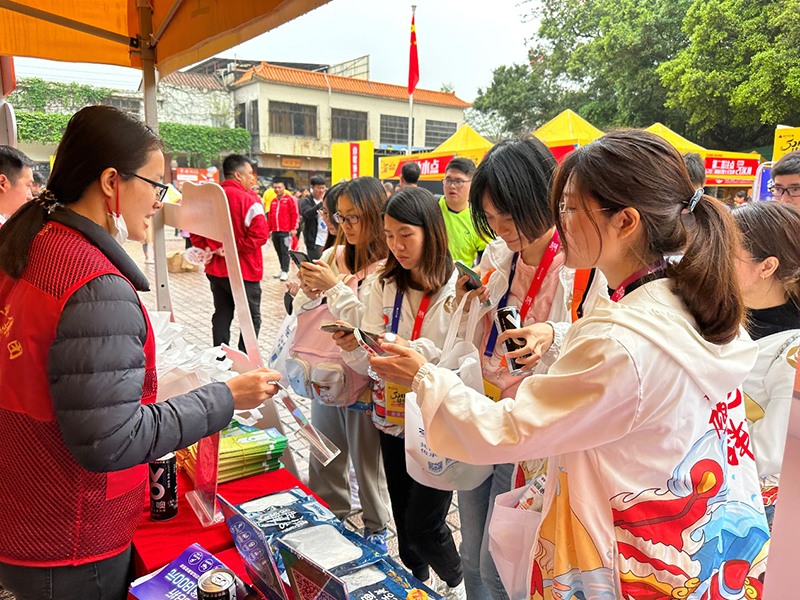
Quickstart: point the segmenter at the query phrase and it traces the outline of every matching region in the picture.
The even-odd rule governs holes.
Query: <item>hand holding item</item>
[[[239,375],[225,382],[231,390],[234,400],[234,406],[236,410],[250,410],[258,407],[265,401],[275,395],[279,390],[278,386],[270,382],[279,381],[282,375],[276,371],[265,368],[261,368]]]
[[[460,303],[464,295],[467,294],[468,299],[464,308],[465,313],[469,312],[472,301],[473,298],[477,296],[482,304],[486,304],[489,302],[490,294],[488,289],[486,286],[482,286],[476,289],[469,291],[467,285],[470,280],[469,276],[465,275],[457,279],[455,300],[453,302],[453,306],[457,307]]]
[[[507,353],[508,358],[514,358],[524,371],[530,371],[536,366],[543,355],[548,351],[554,340],[554,331],[553,326],[545,322],[535,324],[517,329],[508,329],[497,338],[497,342],[501,343],[510,338],[526,342],[523,348]]]
[[[409,342],[393,333],[384,333],[379,336],[378,340],[381,345],[388,344],[394,344],[400,346],[406,347],[410,347]]]
[[[339,279],[333,272],[331,268],[326,262],[320,260],[316,260],[310,263],[308,262],[303,262],[302,278],[305,284],[312,288],[323,291],[327,291],[338,283]]]
[[[349,333],[343,331],[339,331],[333,334],[333,340],[341,350],[348,352],[352,352],[360,346],[353,333]],[[347,324],[346,323],[339,321],[337,323]]]
[[[410,348],[390,343],[386,343],[381,346],[390,356],[386,357],[381,357],[370,355],[370,365],[372,369],[380,379],[406,387],[411,388],[413,380],[422,365],[426,364],[427,360],[420,354]]]
[[[294,298],[296,296],[300,288],[300,281],[291,281],[286,284],[288,293]]]

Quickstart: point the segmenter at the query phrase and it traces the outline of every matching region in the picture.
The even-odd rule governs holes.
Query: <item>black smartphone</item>
[[[456,261],[454,265],[462,276],[468,275],[469,279],[466,283],[467,290],[470,291],[480,288],[483,284],[478,274],[461,262]]]
[[[355,328],[351,326],[338,323],[325,323],[320,326],[320,330],[327,333],[335,333],[341,331],[350,334],[354,333]]]
[[[378,342],[369,334],[358,329],[354,329],[354,334],[359,343],[367,352],[378,356],[385,357],[390,356],[382,348]]]
[[[311,262],[308,256],[304,252],[293,250],[289,250],[290,257],[295,264],[298,268],[298,269],[302,268],[301,262]]]

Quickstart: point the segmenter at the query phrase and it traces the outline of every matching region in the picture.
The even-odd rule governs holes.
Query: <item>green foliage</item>
[[[205,126],[170,123],[159,123],[159,132],[169,152],[185,153],[189,156],[190,164],[197,167],[201,158],[207,166],[223,152],[230,151],[239,152],[246,151],[250,146],[250,133],[243,129],[217,128]],[[18,133],[20,141],[45,144],[58,144],[71,116],[66,114],[17,111]]]
[[[250,134],[247,130],[240,128],[217,128],[206,126],[171,123],[159,123],[159,133],[169,151],[187,153],[191,166],[199,166],[198,159],[203,159],[206,165],[210,165],[211,161],[216,158],[224,151],[245,152],[250,148]]]
[[[19,110],[34,112],[41,112],[52,111],[64,113],[72,113],[87,105],[101,104],[111,96],[115,90],[109,88],[95,87],[74,82],[68,83],[46,81],[39,78],[20,78],[17,83],[17,89],[6,99]]]
[[[555,0],[530,0],[532,20],[540,24],[534,35],[527,63],[497,67],[490,87],[480,90],[474,104],[475,110],[500,117],[509,131],[519,132],[536,128],[566,108],[573,109],[602,130],[622,126],[645,127],[659,121],[686,137],[712,148],[734,149],[769,144],[775,123],[800,124],[800,0]]]

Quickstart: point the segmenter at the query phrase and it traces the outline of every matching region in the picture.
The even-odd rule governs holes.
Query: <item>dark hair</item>
[[[689,178],[695,188],[702,188],[705,184],[706,178],[705,163],[699,153],[693,152],[688,152],[682,155],[688,172]]]
[[[42,186],[46,184],[46,178],[38,171],[33,171],[33,177],[34,183],[35,183]]]
[[[338,183],[327,189],[323,199],[323,203],[332,219],[332,215],[336,212],[338,199],[343,189],[343,183]],[[323,250],[327,249],[334,245],[338,245],[337,236],[337,232],[328,231],[328,236],[324,245]]]
[[[310,178],[310,186],[322,185],[326,185],[326,181],[325,181],[324,177],[323,177],[319,175],[315,175]]]
[[[595,214],[612,215],[628,207],[638,210],[643,228],[645,247],[633,250],[642,262],[654,262],[665,255],[684,253],[680,262],[667,268],[674,290],[683,300],[705,339],[716,344],[726,343],[735,338],[744,315],[744,308],[736,276],[734,259],[739,233],[728,210],[712,197],[702,195],[685,226],[681,215],[695,191],[680,153],[661,137],[642,130],[620,130],[608,134],[566,155],[558,170],[553,187],[552,205],[563,244],[567,246],[559,204],[568,181],[579,203],[586,205],[588,198],[593,198],[605,212],[586,212],[600,236]]]
[[[472,176],[476,169],[475,163],[470,159],[463,157],[456,157],[447,164],[446,170],[454,169],[459,171],[468,176]]]
[[[387,195],[387,197],[389,197],[393,194],[394,194],[395,189],[394,185],[390,182],[385,182],[384,181],[383,186]]]
[[[239,154],[232,154],[223,159],[222,168],[223,176],[225,180],[233,179],[235,173],[239,171],[247,164],[252,165],[251,161],[243,155]]]
[[[736,198],[746,198],[748,197],[747,192],[743,190],[739,190],[735,195]]]
[[[800,174],[800,150],[796,150],[788,153],[783,156],[772,166],[771,173],[771,177],[786,175]]]
[[[386,258],[388,253],[383,227],[382,210],[386,200],[386,194],[379,180],[373,177],[359,177],[343,183],[343,188],[339,194],[339,198],[346,195],[350,198],[358,214],[361,225],[362,235],[366,238],[366,243],[361,243],[357,246],[350,245],[346,240],[342,226],[339,227],[337,243],[342,243],[346,244],[345,263],[351,274],[358,274],[375,262]]]
[[[383,213],[405,224],[422,227],[424,232],[422,259],[419,269],[419,277],[416,283],[426,295],[433,295],[446,284],[454,270],[453,262],[448,246],[447,232],[441,208],[433,195],[426,189],[415,187],[407,187],[393,195],[384,206]],[[393,254],[389,251],[384,271],[381,276],[381,281],[394,280],[399,291],[404,293],[414,286],[412,280],[410,271],[402,267]]]
[[[123,180],[130,179],[136,171],[146,164],[152,152],[163,149],[162,142],[151,129],[138,120],[113,107],[105,106],[89,106],[78,111],[69,121],[56,153],[56,157],[46,190],[40,193],[35,201],[24,204],[0,230],[0,267],[14,280],[20,277],[27,263],[30,243],[45,223],[47,212],[40,200],[56,201],[63,206],[76,203],[107,168],[115,168]]]
[[[8,178],[12,185],[16,185],[24,167],[32,168],[35,164],[27,156],[16,148],[6,145],[0,145],[0,174],[4,175]]]
[[[742,245],[752,256],[754,260],[761,262],[770,257],[776,257],[779,263],[774,276],[783,286],[794,302],[800,305],[800,240],[797,235],[800,230],[800,211],[792,205],[776,202],[756,202],[737,207],[731,213],[742,234],[741,241]]]
[[[489,239],[495,238],[495,233],[489,225],[483,206],[483,196],[487,193],[499,213],[511,215],[518,232],[530,242],[542,236],[555,224],[549,203],[551,183],[557,164],[550,150],[540,140],[532,137],[505,140],[494,146],[486,155],[473,175],[469,198],[473,222],[478,233]]]
[[[416,184],[418,181],[421,173],[421,169],[418,163],[414,162],[407,162],[402,166],[401,171],[401,175],[404,181],[409,184]]]

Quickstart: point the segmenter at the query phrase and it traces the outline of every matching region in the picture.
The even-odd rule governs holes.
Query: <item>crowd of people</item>
[[[293,386],[314,397],[310,421],[342,451],[327,467],[312,457],[308,483],[340,519],[350,514],[354,482],[363,513],[364,537],[384,550],[390,517],[396,522],[400,559],[413,575],[449,599],[761,597],[800,336],[800,152],[789,153],[773,165],[770,191],[777,202],[750,202],[732,209],[703,193],[704,174],[664,140],[642,130],[620,130],[579,148],[557,163],[546,146],[531,135],[495,144],[478,166],[458,157],[449,163],[439,198],[417,185],[419,166],[407,163],[397,191],[368,176],[331,186],[313,177],[308,195],[297,201],[277,182],[268,208],[252,191],[252,165],[244,156],[228,156],[222,170],[254,325],[259,329],[263,245],[272,240],[287,287],[285,306],[297,321],[286,369]],[[0,583],[22,599],[48,597],[42,589],[57,589],[59,598],[123,598],[129,578],[131,537],[141,510],[143,464],[225,427],[236,408],[254,408],[276,393],[280,373],[263,368],[156,404],[155,345],[147,314],[137,296],[149,283],[119,244],[145,238],[148,221],[166,194],[161,140],[141,123],[108,106],[79,110],[66,128],[47,187],[33,197],[31,163],[17,150],[0,147],[0,280],[0,373],[0,478],[17,483],[0,489]],[[402,398],[421,411],[426,443],[438,456],[487,468],[481,484],[457,491],[462,539],[458,549],[445,519],[455,492],[409,474]],[[229,342],[233,302],[220,243],[192,236],[192,244],[209,252],[206,270],[214,300],[213,343]],[[289,249],[301,231],[307,256],[290,282]],[[462,377],[471,357],[484,382],[477,386]],[[456,333],[463,357],[442,352],[449,333]],[[499,328],[499,314],[515,313],[511,329]],[[337,325],[334,333],[320,332],[320,323]],[[477,284],[455,262],[476,271]]]

